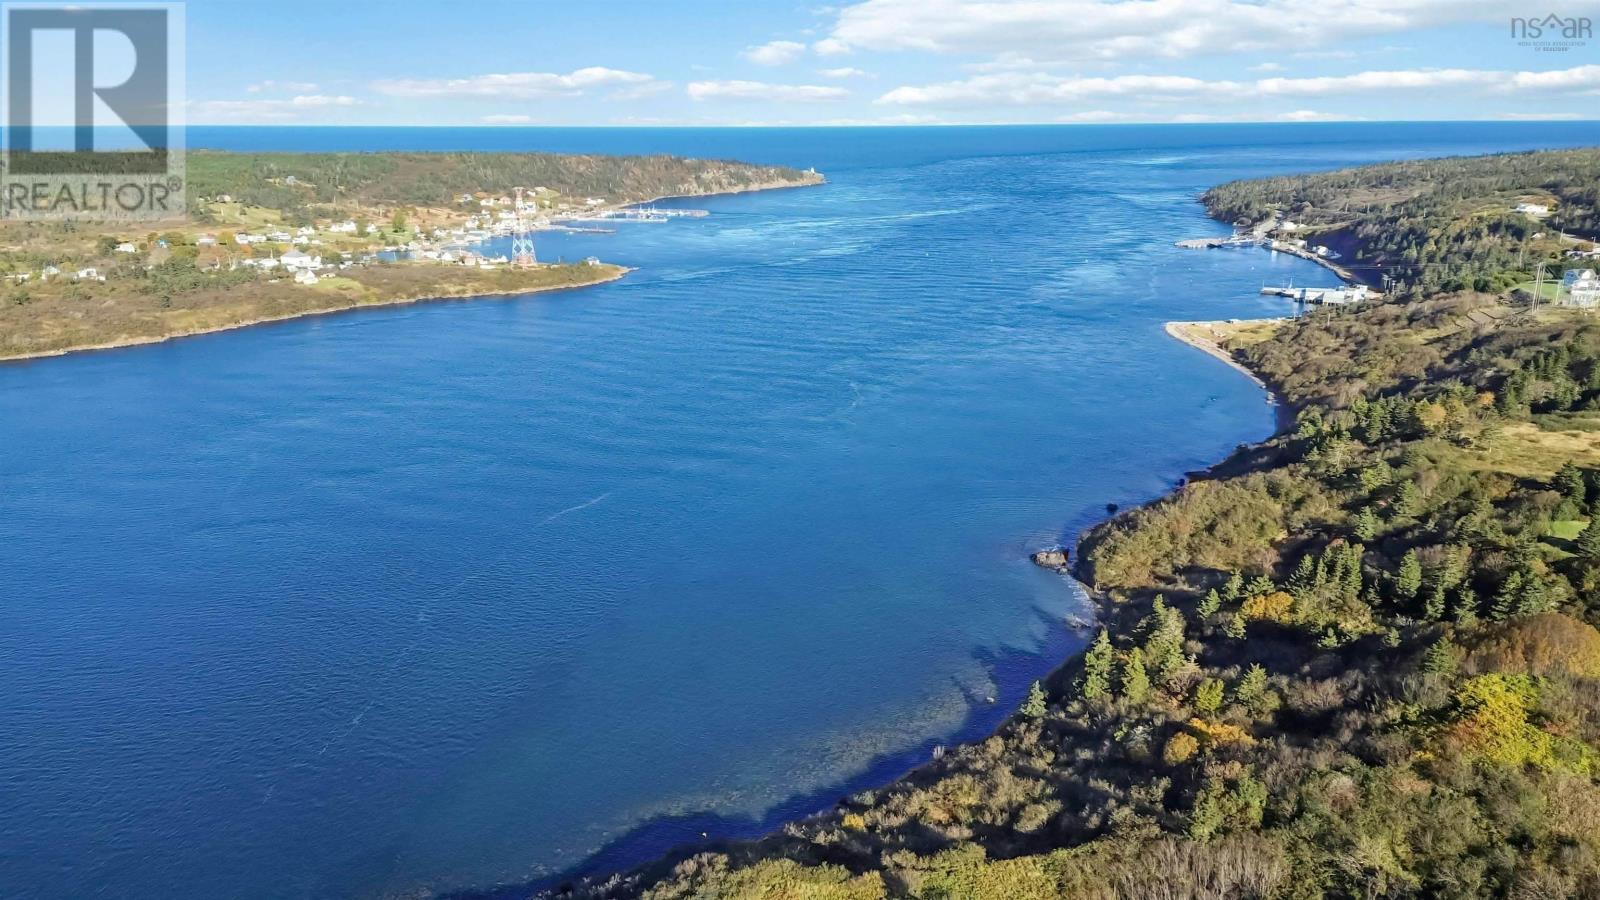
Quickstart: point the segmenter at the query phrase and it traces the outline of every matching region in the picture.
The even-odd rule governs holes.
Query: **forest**
[[[988,739],[952,750],[886,787],[840,798],[835,807],[760,840],[687,850],[628,874],[556,885],[542,896],[590,898],[1367,898],[1600,898],[1600,403],[1600,324],[1581,311],[1529,306],[1511,291],[1477,291],[1421,276],[1383,300],[1319,312],[1229,348],[1293,406],[1293,424],[1148,505],[1116,515],[1081,537],[1074,570],[1098,601],[1101,626],[1083,653],[1034,686],[1017,712]],[[1215,215],[1250,220],[1281,208],[1299,219],[1367,229],[1377,249],[1487,198],[1542,188],[1561,198],[1567,228],[1592,227],[1600,152],[1391,164],[1324,176],[1224,185],[1205,197]],[[1453,272],[1476,266],[1470,244],[1443,242],[1423,254]]]
[[[287,221],[354,216],[359,209],[451,205],[459,195],[485,192],[504,195],[517,187],[543,187],[569,198],[603,197],[613,204],[641,201],[668,195],[693,195],[743,190],[763,185],[814,182],[816,177],[792,168],[664,156],[615,156],[536,153],[248,153],[193,151],[187,157],[190,198],[214,198],[226,194],[242,204],[284,211]]]

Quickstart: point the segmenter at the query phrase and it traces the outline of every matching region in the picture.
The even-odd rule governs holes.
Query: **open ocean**
[[[639,268],[622,282],[567,293],[362,310],[123,350],[0,366],[0,896],[11,898],[325,898],[486,887],[638,862],[682,841],[760,833],[924,761],[935,745],[981,736],[1084,638],[1065,623],[1085,608],[1068,581],[1029,565],[1027,552],[1068,539],[1112,504],[1137,504],[1272,428],[1273,411],[1245,376],[1163,335],[1163,321],[1287,314],[1289,303],[1257,294],[1263,283],[1336,284],[1323,268],[1263,251],[1183,251],[1172,241],[1227,232],[1194,202],[1203,188],[1225,180],[1394,159],[1600,143],[1597,123],[1362,124],[839,129],[192,128],[191,147],[292,150],[464,149],[674,153],[818,167],[827,186],[675,202],[710,217],[618,226],[616,235],[538,235],[542,258],[594,256]]]

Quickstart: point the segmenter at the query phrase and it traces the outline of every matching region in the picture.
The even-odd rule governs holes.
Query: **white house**
[[[137,246],[130,242],[122,242],[115,246],[114,251],[120,253],[137,253]]]
[[[321,256],[312,256],[298,250],[291,250],[279,256],[279,262],[287,269],[297,271],[302,270],[313,271],[321,266]]]
[[[299,284],[314,285],[318,283],[319,279],[318,275],[312,270],[303,268],[295,270],[294,281]]]
[[[1584,269],[1580,270],[1568,270],[1563,275],[1561,294],[1563,304],[1576,307],[1593,308],[1600,305],[1600,278],[1593,269]]]
[[[286,243],[291,240],[291,235],[287,232],[279,230],[271,232],[266,235],[267,240],[274,242]]]
[[[375,224],[369,224],[365,227],[365,233],[370,235],[378,233],[379,229]]]
[[[59,275],[61,271],[58,266],[50,265],[46,265],[40,272],[41,280],[46,280],[51,277]]]
[[[197,247],[210,247],[218,245],[217,238],[211,234],[202,234],[197,237],[195,242]]]
[[[332,233],[343,233],[354,234],[357,229],[357,224],[352,220],[345,220],[345,221],[334,223],[328,227],[328,231]]]
[[[1518,204],[1513,211],[1532,217],[1537,218],[1547,217],[1550,213],[1550,209],[1548,205],[1523,202]]]
[[[105,281],[104,277],[100,275],[95,267],[87,267],[76,271],[74,276],[75,280],[92,280]]]

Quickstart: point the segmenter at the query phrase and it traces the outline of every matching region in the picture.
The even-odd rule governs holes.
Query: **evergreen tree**
[[[1152,612],[1145,620],[1142,627],[1147,637],[1142,649],[1148,669],[1158,683],[1167,684],[1182,670],[1187,660],[1184,651],[1185,621],[1181,611],[1168,607],[1163,598],[1157,597]]]
[[[1463,585],[1457,592],[1454,608],[1454,617],[1456,622],[1465,629],[1475,626],[1478,620],[1478,600],[1476,594],[1469,585]]]
[[[1422,511],[1422,503],[1421,492],[1414,481],[1408,479],[1400,483],[1395,495],[1393,508],[1396,516],[1403,517],[1415,517]]]
[[[1020,709],[1020,714],[1029,719],[1038,719],[1043,717],[1047,710],[1047,702],[1045,694],[1039,681],[1034,681],[1030,687],[1027,697]]]
[[[1407,551],[1401,561],[1395,582],[1396,593],[1403,600],[1409,601],[1416,598],[1422,585],[1422,569],[1419,557],[1414,549]]]
[[[1363,507],[1356,517],[1353,528],[1353,533],[1356,538],[1364,543],[1369,542],[1377,537],[1380,527],[1380,520],[1372,507],[1368,505]]]
[[[1448,637],[1442,636],[1425,653],[1423,661],[1423,671],[1428,674],[1449,676],[1454,674],[1459,663],[1456,649]]]
[[[1252,664],[1235,688],[1234,693],[1235,700],[1253,715],[1266,715],[1276,704],[1276,697],[1270,697],[1267,673],[1260,664]]]
[[[1442,584],[1435,582],[1428,591],[1424,604],[1424,617],[1431,621],[1439,621],[1443,619],[1446,611],[1446,591]]]
[[[1133,705],[1142,705],[1149,699],[1150,683],[1142,650],[1136,647],[1129,651],[1124,661],[1120,689],[1122,699]]]
[[[1102,629],[1094,644],[1085,652],[1083,677],[1080,686],[1080,695],[1087,700],[1097,700],[1106,695],[1110,689],[1115,653],[1110,642],[1107,630]]]
[[[1562,496],[1572,500],[1581,508],[1587,503],[1588,488],[1583,472],[1569,459],[1557,472],[1554,479],[1554,487]]]
[[[1242,575],[1234,571],[1222,589],[1222,601],[1226,604],[1237,603],[1241,598],[1243,587]]]
[[[1523,575],[1518,571],[1513,571],[1506,578],[1494,599],[1491,610],[1491,618],[1498,621],[1502,621],[1511,618],[1515,613],[1523,585]]]
[[[1317,574],[1315,560],[1310,553],[1301,556],[1288,582],[1290,593],[1299,596],[1309,592],[1316,586]]]
[[[1243,639],[1246,635],[1247,622],[1244,616],[1236,612],[1232,616],[1229,620],[1225,628],[1225,633],[1228,637],[1236,639]]]
[[[1216,614],[1221,605],[1221,597],[1217,590],[1214,588],[1209,590],[1199,602],[1197,606],[1197,611],[1202,620],[1208,620]]]
[[[1600,515],[1595,515],[1580,533],[1576,540],[1576,549],[1579,556],[1589,560],[1600,559]]]
[[[1217,678],[1207,677],[1197,686],[1193,702],[1195,711],[1204,715],[1213,715],[1221,708],[1224,698],[1224,683]]]
[[[1263,574],[1252,579],[1243,591],[1243,596],[1247,598],[1261,596],[1274,592],[1276,588],[1275,582]]]

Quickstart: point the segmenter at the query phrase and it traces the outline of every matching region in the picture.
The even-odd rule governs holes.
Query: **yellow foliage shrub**
[[[1247,620],[1264,620],[1282,623],[1286,623],[1291,620],[1294,601],[1291,595],[1282,591],[1276,591],[1271,593],[1249,598],[1243,602],[1240,612]]]
[[[1492,763],[1509,767],[1531,766],[1544,770],[1591,771],[1595,761],[1593,752],[1579,742],[1543,731],[1531,722],[1528,715],[1538,698],[1538,684],[1528,676],[1496,673],[1471,679],[1455,692],[1456,717],[1443,731],[1444,739],[1472,755]]]
[[[1201,748],[1208,751],[1217,747],[1232,745],[1250,746],[1256,741],[1244,728],[1224,722],[1191,717],[1187,724],[1188,729],[1197,738]]]
[[[1199,749],[1199,742],[1194,736],[1186,732],[1179,732],[1169,739],[1163,752],[1163,760],[1169,765],[1177,765],[1192,758]]]

